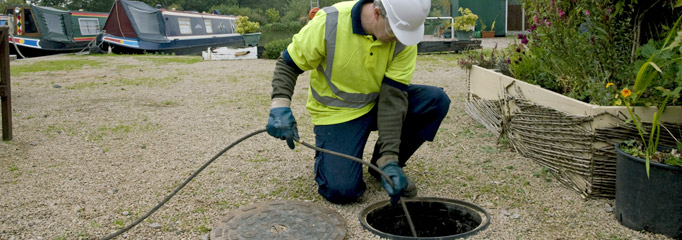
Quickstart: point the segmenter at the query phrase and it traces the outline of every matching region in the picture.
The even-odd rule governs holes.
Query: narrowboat
[[[233,16],[183,11],[177,11],[152,7],[140,1],[116,0],[103,29],[102,34],[98,37],[98,41],[102,41],[102,50],[118,53],[162,53],[183,55],[196,54],[201,54],[201,51],[209,48],[226,47],[235,47],[244,46],[244,38],[235,31],[237,16]]]
[[[31,6],[13,6],[5,8],[5,14],[9,17],[10,35],[9,40],[11,53],[16,54],[20,57],[29,57],[49,55],[53,54],[75,52],[83,50],[87,51],[90,44],[95,44],[95,40],[99,34],[108,15],[107,13],[76,11],[65,11],[49,7]]]
[[[0,15],[0,26],[8,25],[9,18],[8,16],[3,14],[4,15]]]

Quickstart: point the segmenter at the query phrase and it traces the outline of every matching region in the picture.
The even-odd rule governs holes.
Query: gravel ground
[[[12,94],[14,140],[0,143],[0,239],[87,239],[101,237],[114,232],[146,213],[204,163],[236,139],[265,127],[269,105],[270,81],[275,62],[271,60],[219,61],[199,61],[199,57],[159,56],[101,56],[59,56],[13,61]],[[458,199],[475,203],[487,209],[492,217],[491,226],[469,239],[666,239],[662,236],[629,230],[618,223],[613,216],[614,201],[609,199],[582,200],[576,193],[563,186],[538,164],[515,153],[464,112],[464,104],[467,94],[466,73],[455,65],[455,55],[420,55],[412,83],[436,85],[444,88],[452,100],[450,111],[443,123],[436,139],[420,148],[408,163],[405,171],[418,184],[420,196]],[[261,134],[245,141],[219,158],[158,211],[139,225],[122,235],[118,239],[206,239],[211,227],[230,212],[245,205],[282,200],[308,201],[338,212],[346,219],[348,231],[347,239],[379,239],[375,235],[363,229],[357,220],[359,212],[370,204],[387,198],[379,183],[366,174],[367,192],[357,203],[342,205],[329,204],[317,194],[313,171],[314,152],[300,145],[292,152],[283,141]],[[302,139],[307,142],[315,142],[310,119],[304,107],[308,78],[307,72],[299,80],[293,102],[293,110]],[[74,68],[67,71],[49,69],[66,61]],[[39,66],[46,71],[25,73],[21,71]],[[373,133],[367,146],[372,146],[377,138]],[[370,157],[372,147],[367,147],[365,161]]]

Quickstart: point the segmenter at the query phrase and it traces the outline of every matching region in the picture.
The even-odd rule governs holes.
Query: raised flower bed
[[[478,66],[473,66],[470,72],[468,84],[469,90],[466,108],[467,113],[492,132],[506,137],[515,150],[524,156],[550,169],[563,184],[578,192],[584,198],[600,197],[615,198],[616,168],[616,151],[613,146],[625,140],[638,137],[636,128],[631,124],[625,124],[628,114],[626,107],[602,106],[588,104]],[[682,106],[668,106],[660,121],[678,136],[682,135]],[[656,108],[635,107],[635,110],[644,122],[650,122]],[[674,140],[661,134],[661,145],[672,145]]]

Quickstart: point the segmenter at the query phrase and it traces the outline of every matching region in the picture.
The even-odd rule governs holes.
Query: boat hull
[[[10,53],[16,55],[21,58],[22,56],[27,58],[34,57],[65,53],[70,53],[89,50],[87,48],[91,41],[81,41],[70,43],[64,43],[35,38],[15,37],[9,37],[9,43]]]
[[[135,54],[142,53],[159,53],[181,55],[199,55],[208,48],[229,47],[239,47],[244,46],[244,41],[242,36],[238,34],[220,37],[185,39],[174,39],[164,43],[160,43],[141,40],[136,38],[125,38],[104,34],[100,39],[102,43],[101,47],[103,51],[108,51],[110,47],[113,53]]]

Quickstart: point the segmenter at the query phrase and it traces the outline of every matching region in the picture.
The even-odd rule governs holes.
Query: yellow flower
[[[624,97],[626,97],[630,96],[632,92],[628,89],[626,88],[621,91],[621,95]]]
[[[612,83],[607,83],[606,88],[610,88],[608,87],[613,86],[616,84]]]

